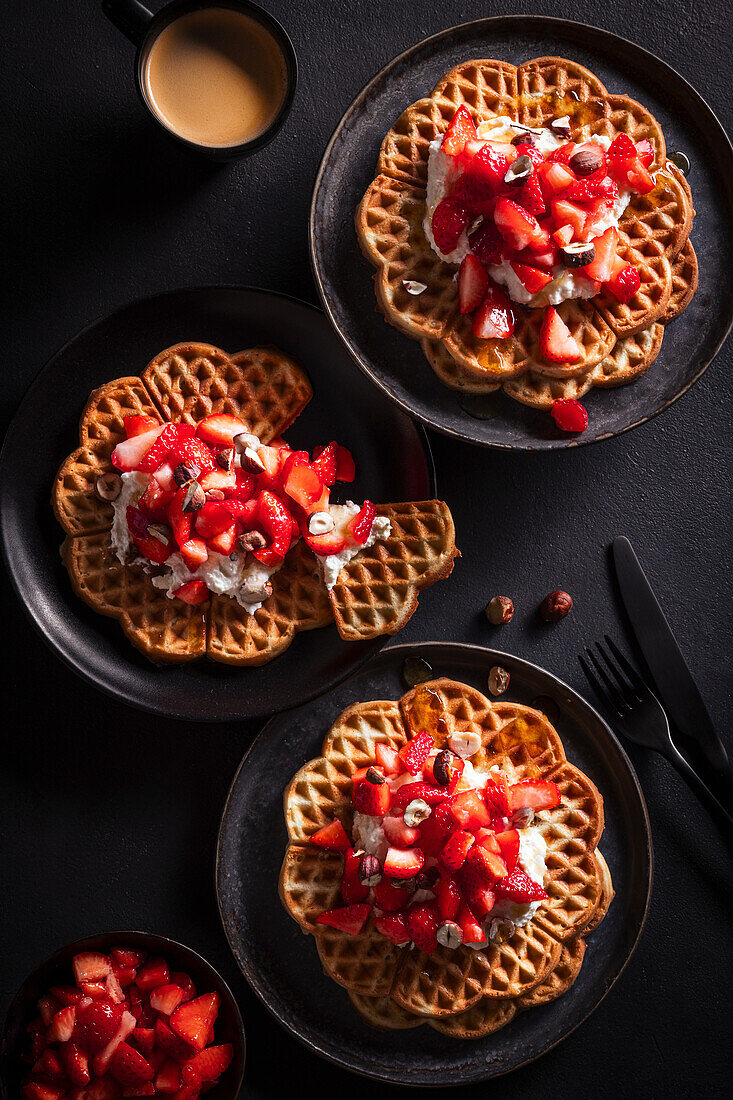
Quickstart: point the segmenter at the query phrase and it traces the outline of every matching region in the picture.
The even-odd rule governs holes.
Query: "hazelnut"
[[[604,158],[600,149],[585,147],[580,149],[571,156],[569,162],[569,166],[577,176],[584,177],[592,174],[602,167]]]
[[[216,464],[222,469],[227,472],[231,471],[234,458],[234,448],[226,448],[218,453],[216,457]]]
[[[382,877],[382,873],[381,866],[377,857],[371,854],[366,854],[361,857],[358,869],[358,878],[362,885],[369,887],[374,886],[380,882]]]
[[[456,754],[448,749],[442,749],[435,758],[433,764],[433,777],[438,785],[444,787],[449,785],[452,777],[452,759]]]
[[[196,511],[203,507],[206,501],[206,495],[200,484],[195,479],[188,482],[181,508],[184,513]]]
[[[411,828],[418,826],[430,816],[431,812],[430,806],[423,799],[417,798],[408,803],[404,811],[403,818],[406,825]]]
[[[554,590],[545,597],[540,606],[540,614],[543,620],[547,622],[556,622],[562,619],[568,615],[573,606],[573,600],[569,594],[561,590]]]
[[[499,666],[494,666],[490,671],[488,679],[488,686],[491,693],[496,696],[503,694],[507,690],[510,680],[510,675],[507,670]]]
[[[501,944],[507,941],[513,936],[516,930],[515,922],[508,918],[494,918],[491,923],[489,931],[489,939],[492,943]]]
[[[198,477],[200,471],[198,467],[181,463],[174,468],[173,475],[174,480],[179,487],[181,487]]]
[[[463,942],[463,933],[460,925],[453,921],[447,920],[441,924],[437,930],[436,936],[438,941],[441,945],[451,949],[457,949]]]
[[[456,731],[450,736],[449,743],[451,750],[463,759],[471,758],[481,747],[481,736],[476,732],[468,730],[469,731]]]
[[[516,146],[525,145],[534,146],[537,140],[534,134],[528,131],[524,131],[516,134],[512,139],[511,144]]]
[[[225,498],[225,493],[221,490],[215,489],[211,489],[206,492],[206,496],[207,500],[216,501],[223,501]]]
[[[249,577],[241,587],[241,591],[244,597],[250,601],[263,603],[271,596],[273,591],[272,584],[268,581],[261,582]]]
[[[504,183],[510,186],[518,186],[526,182],[532,175],[534,171],[534,167],[533,163],[528,155],[522,154],[516,160],[511,163],[504,176]]]
[[[491,624],[496,626],[505,624],[511,621],[514,613],[514,608],[513,601],[508,596],[495,596],[490,601],[486,607],[485,612],[487,619]]]
[[[122,484],[121,476],[116,473],[110,472],[98,476],[95,482],[95,492],[98,498],[103,501],[110,502],[115,501],[121,492]]]
[[[335,525],[332,517],[329,512],[325,511],[314,512],[309,518],[308,525],[309,533],[315,536],[326,534],[333,530]]]
[[[570,117],[566,115],[550,121],[550,129],[554,132],[559,134],[562,136],[569,136],[571,129]]]
[[[266,545],[266,539],[260,532],[253,530],[240,535],[238,539],[238,543],[240,547],[245,553],[264,548]]]
[[[386,778],[380,771],[373,767],[369,767],[365,774],[365,780],[373,785],[380,786],[386,782]]]
[[[169,545],[172,537],[172,529],[165,524],[153,523],[147,527],[147,534],[155,539],[165,545]]]
[[[241,451],[237,448],[240,460],[240,466],[244,472],[253,475],[257,475],[263,473],[265,469],[264,463],[254,448],[248,446]],[[238,435],[235,439],[235,444],[242,437]]]

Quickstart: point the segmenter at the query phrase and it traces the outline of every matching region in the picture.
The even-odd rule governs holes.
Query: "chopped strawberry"
[[[237,483],[236,470],[227,471],[220,469],[216,469],[200,476],[198,479],[202,489],[207,493],[213,490],[218,490],[227,493],[237,488]]]
[[[475,790],[468,790],[459,794],[454,797],[450,806],[450,813],[460,829],[472,831],[482,827],[489,827],[492,823],[492,818],[479,792]]]
[[[446,788],[434,786],[424,782],[420,781],[413,783],[404,783],[393,792],[392,804],[395,810],[402,810],[410,801],[419,798],[427,802],[429,806],[434,806],[445,799],[448,793]]]
[[[494,886],[495,893],[501,897],[505,897],[518,902],[527,902],[545,900],[548,896],[543,887],[528,876],[518,865],[508,876],[497,881]]]
[[[441,920],[454,920],[461,905],[461,893],[454,879],[448,875],[443,874],[436,888],[436,899]]]
[[[655,152],[654,148],[648,139],[642,139],[636,143],[636,149],[639,159],[644,166],[649,168],[653,162],[655,157]]]
[[[367,541],[370,535],[376,514],[376,509],[373,503],[367,500],[363,504],[358,514],[348,523],[347,528],[355,543],[359,545],[364,545]]]
[[[138,463],[138,470],[151,473],[161,465],[170,451],[175,450],[187,437],[194,437],[194,429],[188,425],[169,423],[165,424]],[[140,441],[146,436],[139,436]]]
[[[126,438],[133,438],[161,427],[159,421],[154,417],[146,415],[134,415],[123,418],[123,426],[126,434]]]
[[[633,141],[625,134],[621,133],[617,135],[611,144],[606,154],[607,158],[609,174],[619,183],[624,184],[628,182],[627,171],[633,160],[638,159],[637,149]]]
[[[436,246],[443,255],[448,255],[455,249],[466,226],[468,218],[465,209],[449,197],[441,200],[436,207],[432,219],[432,231]]]
[[[345,482],[352,482],[355,478],[355,463],[350,451],[346,448],[342,446],[337,446],[337,480]]]
[[[137,1021],[130,1011],[123,1010],[117,1030],[109,1041],[95,1056],[93,1060],[94,1073],[98,1076],[102,1076],[107,1070],[114,1054],[118,1047],[135,1029]]]
[[[166,1058],[161,1064],[157,1070],[154,1082],[156,1093],[168,1094],[177,1093],[181,1083],[181,1072],[179,1067],[173,1059]]]
[[[183,990],[174,984],[166,984],[155,988],[151,993],[149,1001],[150,1006],[154,1011],[167,1016],[171,1015],[183,1000],[184,994]]]
[[[512,194],[513,200],[530,214],[536,217],[543,217],[547,212],[547,205],[538,178],[532,175],[520,188],[514,188]]]
[[[416,842],[426,857],[438,857],[441,853],[452,827],[452,822],[450,828],[445,828],[437,818],[434,812],[427,819],[421,822],[418,830],[419,838]]]
[[[155,1032],[154,1027],[139,1027],[135,1028],[130,1037],[130,1041],[140,1052],[145,1057],[149,1059],[153,1053],[155,1046]]]
[[[466,860],[460,874],[461,883],[467,889],[491,887],[497,879],[507,876],[507,868],[500,856],[479,844],[474,844],[467,854]]]
[[[440,150],[454,157],[462,151],[467,141],[477,139],[476,128],[470,113],[465,105],[461,104],[456,111],[443,137]]]
[[[612,200],[597,199],[587,204],[588,210],[581,237],[584,242],[592,241],[600,236],[605,232],[609,215],[613,205]]]
[[[134,436],[117,444],[110,456],[112,464],[119,470],[127,472],[137,469],[140,462],[164,430],[164,426],[160,425],[140,435]]]
[[[163,1020],[158,1019],[155,1023],[156,1046],[169,1057],[179,1063],[191,1057],[193,1053],[192,1046],[179,1036],[175,1034]]]
[[[227,446],[231,446],[235,436],[249,431],[249,426],[240,419],[230,414],[212,414],[202,419],[196,427],[196,435],[207,442]]]
[[[449,837],[443,848],[440,858],[447,869],[451,871],[456,871],[463,866],[468,852],[474,843],[474,837],[470,832],[458,830]]]
[[[458,284],[460,313],[465,314],[473,312],[479,305],[485,296],[489,282],[487,273],[483,265],[473,254],[469,253],[464,258],[460,266]]]
[[[376,885],[373,889],[375,906],[379,909],[388,912],[393,912],[402,909],[405,904],[409,900],[409,896],[404,889],[396,885],[388,877],[384,877]]]
[[[72,967],[75,979],[78,985],[84,982],[100,981],[105,979],[111,971],[110,959],[106,955],[96,952],[79,953],[73,958]]]
[[[324,486],[331,487],[337,479],[337,462],[338,446],[334,440],[324,448],[314,452],[314,457],[311,466]]]
[[[407,879],[413,877],[421,870],[424,864],[424,856],[419,848],[401,849],[389,847],[384,861],[383,872],[388,878],[399,879]]]
[[[548,273],[533,267],[518,263],[512,262],[511,267],[524,287],[529,293],[534,294],[540,291],[552,280],[552,276]]]
[[[472,252],[481,263],[487,266],[501,264],[508,247],[506,243],[491,220],[484,220],[478,228],[470,234],[468,241]]]
[[[374,924],[377,930],[384,936],[392,942],[397,945],[408,943],[411,939],[411,935],[408,931],[407,923],[403,914],[398,912],[394,912],[375,917]]]
[[[601,283],[607,281],[612,275],[617,257],[617,249],[619,241],[618,230],[614,227],[610,227],[600,236],[593,241],[595,252],[594,260],[579,270],[589,278]]]
[[[462,885],[464,899],[471,911],[479,920],[483,920],[495,906],[496,898],[492,886],[475,884]],[[463,874],[463,870],[459,874]]]
[[[440,918],[436,902],[427,902],[410,907],[405,918],[410,937],[416,946],[428,954],[432,954],[437,949],[437,930]]]
[[[484,790],[484,801],[493,819],[509,816],[509,807],[506,781],[503,775],[498,775],[495,780],[492,778],[488,780]]]
[[[346,851],[350,846],[350,841],[342,823],[338,819],[334,819],[331,823],[318,830],[308,838],[309,842],[314,844],[319,847],[329,850],[340,851]]]
[[[307,513],[320,509],[324,490],[324,485],[314,470],[307,464],[294,462],[283,471],[283,489],[286,494]]]
[[[563,247],[570,243],[573,238],[574,232],[573,225],[567,224],[562,226],[552,234],[552,238],[558,246]]]
[[[523,155],[527,156],[535,167],[544,163],[544,158],[542,153],[536,146],[525,143],[520,143],[515,146],[518,157]]]
[[[382,823],[388,844],[398,848],[410,848],[417,844],[421,837],[421,829],[417,827],[411,827],[406,824],[402,816],[386,816]]]
[[[520,844],[520,838],[518,829],[510,829],[496,834],[496,840],[500,849],[502,857],[507,868],[510,873],[515,869],[518,860]]]
[[[184,1082],[195,1083],[207,1083],[216,1081],[232,1062],[234,1052],[232,1044],[221,1044],[210,1046],[183,1065],[182,1074]]]
[[[524,808],[531,808],[536,812],[556,807],[560,802],[560,791],[554,782],[546,780],[524,780],[510,786],[508,790],[509,804],[512,812]]]
[[[389,746],[383,742],[376,742],[375,749],[376,760],[382,771],[387,775],[398,775],[403,771],[402,764],[397,750]]]
[[[46,1038],[49,1043],[58,1042],[66,1042],[71,1039],[74,1031],[77,1009],[75,1005],[71,1005],[63,1008],[56,1012],[52,1019],[48,1029]]]
[[[328,556],[332,554],[340,553],[346,547],[347,543],[345,538],[335,530],[322,535],[312,535],[305,530],[304,537],[307,544],[314,553],[320,556]]]
[[[79,1003],[83,999],[84,995],[79,989],[74,986],[53,986],[50,990],[51,995],[56,998],[60,1006],[66,1006]]]
[[[204,539],[208,540],[229,529],[232,524],[232,517],[230,511],[220,502],[211,500],[205,503],[195,514],[195,520],[194,524],[196,532]]]
[[[281,500],[268,490],[263,490],[258,498],[257,515],[258,522],[267,537],[271,540],[268,546],[262,549],[254,551],[254,556],[263,564],[269,566],[278,564],[285,556],[290,547],[292,532],[292,525],[290,515]]]
[[[154,1069],[143,1055],[128,1043],[122,1041],[115,1051],[109,1063],[109,1072],[123,1087],[136,1085],[152,1080],[155,1074]]]
[[[516,323],[516,316],[510,301],[506,294],[494,284],[490,282],[487,294],[474,316],[472,329],[475,336],[480,339],[504,339],[511,335],[514,331]]]
[[[150,991],[158,986],[168,984],[170,981],[169,969],[165,960],[158,957],[151,957],[145,963],[138,972],[136,984],[141,991],[146,992]]]
[[[195,572],[198,568],[206,562],[208,558],[208,552],[206,544],[203,539],[196,537],[192,537],[179,545],[179,550],[186,565],[191,572]]]
[[[522,249],[542,239],[542,232],[536,218],[511,199],[500,196],[497,202],[494,214],[494,219],[499,232],[511,247],[517,250]]]
[[[233,522],[226,530],[208,539],[208,545],[210,549],[222,555],[227,556],[234,550],[237,533],[236,525]]]
[[[588,203],[599,198],[615,200],[619,194],[615,183],[609,176],[601,173],[597,173],[572,183],[563,194],[563,198],[575,202]]]
[[[582,240],[587,215],[587,211],[568,199],[555,199],[552,203],[552,214],[555,224],[559,226],[572,225],[574,238]]]
[[[588,427],[588,413],[581,403],[573,399],[558,399],[553,403],[550,412],[558,428],[568,432],[582,432]]]
[[[470,161],[470,173],[484,179],[493,187],[495,191],[499,191],[504,185],[504,178],[512,159],[516,159],[516,150],[511,146],[512,152],[498,149],[496,143],[486,142]]]
[[[217,465],[212,451],[207,444],[192,434],[190,435],[185,432],[180,434],[169,454],[169,459],[175,466],[181,463],[191,467],[197,467],[201,476],[216,469]],[[178,425],[181,429],[187,426]]]
[[[362,903],[322,912],[316,919],[317,923],[329,926],[350,935],[357,935],[363,930],[372,908],[371,904]]]
[[[66,1093],[65,1087],[48,1082],[36,1081],[29,1081],[23,1087],[21,1093],[22,1100],[62,1100]]]
[[[196,988],[193,981],[189,975],[184,972],[174,972],[171,976],[171,981],[182,989],[184,993],[183,1003],[193,999],[197,996]]]
[[[463,935],[463,943],[468,944],[485,943],[486,939],[482,928],[478,921],[470,909],[466,904],[462,904],[457,915],[457,922],[461,928]]]
[[[59,1052],[51,1048],[47,1048],[33,1065],[32,1072],[35,1075],[42,1076],[54,1080],[59,1080],[65,1077],[65,1070],[61,1063]]]
[[[93,1001],[88,1004],[78,1008],[74,1036],[75,1041],[79,1042],[86,1050],[95,1053],[107,1045],[118,1031],[124,1010],[121,1004],[110,1004],[105,1001]]]
[[[501,856],[501,852],[493,828],[482,828],[476,831],[475,836],[476,844],[481,846]]]
[[[209,590],[206,584],[201,580],[192,580],[183,584],[172,591],[172,595],[187,604],[192,605],[196,605],[201,604],[209,600],[210,596]]]
[[[568,142],[554,150],[547,156],[547,161],[560,164],[567,166],[571,157],[574,153],[576,147],[574,142]]]
[[[165,562],[174,549],[172,541],[164,542],[148,534],[149,519],[138,509],[129,505],[126,510],[126,518],[131,538],[142,555],[159,564]],[[79,982],[81,985],[94,983]]]
[[[581,358],[581,351],[576,341],[557,311],[553,306],[547,306],[540,328],[539,345],[541,354],[548,362],[557,363],[576,361]]]
[[[467,172],[459,178],[451,194],[451,200],[472,215],[483,214],[488,214],[493,210],[495,195],[495,188],[489,180],[482,176]]]
[[[390,787],[385,778],[378,769],[370,767],[361,781],[355,785],[352,796],[354,809],[370,816],[383,816],[388,812],[392,799]]]
[[[205,1046],[218,1014],[219,1004],[219,996],[215,993],[200,996],[180,1005],[172,1015],[169,1022],[172,1030],[197,1050],[202,1050]]]
[[[432,736],[425,731],[421,731],[399,750],[398,754],[404,768],[415,776],[421,771],[424,764],[434,747],[435,742]]]
[[[345,854],[344,868],[341,879],[340,888],[342,899],[345,905],[349,905],[365,901],[369,894],[369,888],[363,885],[359,878],[359,869],[361,857],[350,848]]]
[[[638,291],[641,283],[640,273],[636,267],[630,264],[626,264],[608,280],[604,284],[605,288],[609,290],[620,302],[624,303],[630,301]]]
[[[82,1087],[90,1083],[89,1061],[88,1056],[74,1041],[63,1042],[59,1047],[59,1055],[67,1076],[73,1085]]]

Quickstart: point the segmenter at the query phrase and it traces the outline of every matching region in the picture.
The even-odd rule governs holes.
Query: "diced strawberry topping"
[[[443,872],[436,888],[436,899],[441,920],[454,920],[460,907],[462,899],[460,890],[452,877]]]
[[[159,421],[154,417],[146,415],[135,415],[123,418],[123,424],[127,439],[139,436],[152,430],[160,427]]]
[[[419,848],[403,849],[389,847],[384,861],[383,870],[385,875],[389,878],[401,880],[414,877],[422,868],[424,864],[424,856]]]
[[[183,1065],[182,1072],[184,1082],[199,1084],[215,1082],[228,1068],[232,1061],[234,1052],[232,1044],[221,1044],[219,1045],[211,1045]]]
[[[398,754],[404,768],[412,774],[417,775],[422,769],[435,744],[433,737],[425,731],[421,731],[399,750]]]
[[[479,922],[466,904],[462,904],[458,911],[457,918],[457,922],[461,928],[463,935],[463,943],[468,944],[486,942],[486,938]]]
[[[639,270],[631,264],[626,264],[619,271],[612,274],[611,278],[603,284],[621,303],[629,302],[638,291],[641,281]]]
[[[553,808],[560,804],[560,791],[554,782],[546,780],[524,780],[512,785],[508,789],[509,805],[512,812],[524,808],[531,808],[536,812]]]
[[[508,876],[496,881],[494,888],[495,892],[498,896],[505,897],[518,902],[527,902],[545,900],[548,896],[543,887],[530,878],[518,865]]]
[[[173,596],[190,605],[196,605],[201,604],[209,600],[210,596],[209,590],[204,581],[196,579],[186,582],[173,590]]]
[[[382,823],[387,841],[392,846],[400,848],[411,848],[421,840],[422,828],[407,826],[402,816],[388,816],[384,818]]]
[[[510,829],[496,834],[496,840],[499,847],[501,855],[508,870],[511,873],[517,865],[519,855],[520,843],[519,831],[516,829]]]
[[[339,851],[345,851],[350,848],[350,841],[342,823],[338,819],[334,819],[332,822],[318,830],[308,838],[309,842],[325,849]]]
[[[500,234],[511,247],[517,250],[522,249],[536,242],[542,238],[542,232],[536,218],[511,199],[502,197],[497,200],[494,216],[495,222]]]
[[[505,254],[509,248],[492,220],[484,220],[481,224],[468,238],[471,251],[480,262],[487,266],[501,264]]]
[[[511,267],[519,279],[522,284],[529,293],[535,294],[542,290],[552,279],[551,275],[536,268],[523,264],[512,262]]]
[[[539,345],[541,354],[547,361],[553,363],[574,362],[581,358],[581,351],[576,341],[557,311],[553,306],[547,306],[540,328]]]
[[[387,877],[383,877],[373,888],[375,907],[386,912],[394,912],[402,909],[409,899],[409,895],[406,890],[398,886]]]
[[[489,827],[492,823],[492,818],[480,793],[475,790],[469,790],[458,794],[454,797],[450,805],[450,812],[458,827],[472,832],[482,827]]]
[[[470,832],[462,830],[458,830],[449,837],[442,850],[441,859],[446,868],[450,871],[456,871],[463,866],[468,852],[476,840]]]
[[[516,323],[516,316],[508,296],[498,287],[490,281],[487,293],[473,319],[473,331],[475,336],[480,339],[503,339],[509,337],[514,331]]]
[[[360,854],[359,856],[350,848],[345,854],[344,868],[342,874],[340,888],[342,900],[345,905],[349,905],[365,901],[369,893],[369,888],[363,885],[359,878]]]
[[[372,908],[371,904],[363,903],[352,905],[322,912],[316,919],[317,923],[329,926],[350,935],[357,935],[363,930]]]
[[[197,1050],[202,1050],[206,1045],[211,1031],[217,1018],[219,1006],[219,996],[215,993],[200,996],[179,1006],[170,1018],[170,1024],[171,1030]]]
[[[283,503],[271,491],[263,490],[258,499],[257,520],[265,534],[270,540],[269,545],[263,549],[254,551],[254,556],[263,564],[268,566],[278,564],[286,555],[291,543],[292,529],[291,519]]]
[[[432,219],[432,231],[436,246],[443,255],[448,255],[455,249],[466,226],[468,218],[465,209],[453,199],[449,197],[441,200],[436,207]]]
[[[376,929],[384,936],[392,942],[397,945],[408,943],[411,939],[411,935],[408,930],[407,923],[403,914],[398,912],[394,912],[375,917],[374,924]]]
[[[196,431],[198,437],[210,443],[220,444],[230,447],[235,436],[249,431],[248,426],[240,419],[230,414],[213,414],[206,417],[197,424]]]
[[[475,255],[470,253],[464,257],[459,270],[458,290],[459,294],[459,307],[462,314],[472,313],[479,305],[485,297],[489,283],[488,275],[483,265]]]
[[[403,770],[402,764],[397,750],[382,742],[375,743],[375,754],[377,763],[385,775],[399,775]]]
[[[370,816],[384,816],[390,808],[392,797],[390,787],[381,773],[376,768],[368,768],[364,777],[359,783],[355,784],[352,797],[354,807],[357,811]]]
[[[444,135],[441,145],[441,150],[452,156],[458,155],[463,149],[467,141],[477,138],[476,128],[471,115],[466,106],[461,104],[456,111]]]
[[[406,917],[407,928],[411,939],[416,946],[428,954],[432,954],[437,949],[437,932],[439,921],[439,913],[435,902],[428,902],[421,904],[415,905],[408,910]]]
[[[513,200],[530,214],[538,218],[544,216],[547,212],[547,206],[539,180],[536,176],[531,176],[521,187],[513,189]]]
[[[330,487],[334,484],[337,479],[338,463],[338,446],[334,440],[321,450],[314,451],[314,457],[311,463],[311,467],[318,477],[323,485]]]
[[[470,173],[488,182],[497,192],[504,186],[504,177],[512,160],[516,158],[516,149],[512,154],[499,150],[494,143],[488,142],[482,146],[471,160],[469,168]]]
[[[558,428],[568,432],[582,432],[588,427],[588,414],[583,405],[575,399],[558,399],[553,403],[550,412]]]
[[[367,541],[371,533],[374,520],[376,516],[376,510],[375,506],[372,502],[367,500],[363,504],[361,509],[357,515],[349,522],[348,529],[355,543],[359,545],[364,545]]]

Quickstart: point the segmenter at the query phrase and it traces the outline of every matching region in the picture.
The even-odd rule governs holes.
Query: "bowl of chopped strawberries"
[[[14,999],[5,1021],[0,1048],[0,1095],[3,1100],[113,1100],[142,1096],[169,1096],[177,1100],[194,1100],[205,1093],[213,1100],[232,1100],[239,1095],[245,1064],[245,1035],[241,1015],[230,989],[214,968],[192,949],[165,937],[143,932],[114,932],[87,937],[62,948],[33,971]]]

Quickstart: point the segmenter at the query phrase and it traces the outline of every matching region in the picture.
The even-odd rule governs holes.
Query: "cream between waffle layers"
[[[362,250],[376,268],[376,298],[388,321],[417,340],[440,379],[451,388],[484,394],[499,388],[525,404],[551,409],[560,428],[579,431],[588,421],[578,399],[593,386],[606,387],[633,381],[649,368],[659,352],[664,329],[688,305],[697,287],[697,262],[688,240],[694,212],[686,179],[667,158],[663,133],[650,112],[628,97],[609,93],[593,74],[570,60],[548,57],[513,66],[494,60],[468,61],[445,74],[428,97],[408,107],[383,140],[376,175],[357,210],[356,227]]]
[[[541,713],[515,703],[493,703],[470,686],[442,678],[414,688],[399,700],[356,703],[341,714],[326,736],[322,756],[303,766],[285,791],[285,815],[290,841],[281,870],[280,895],[287,910],[314,939],[326,974],[345,987],[355,1007],[372,1027],[405,1028],[425,1023],[457,1038],[479,1038],[507,1024],[517,1012],[552,1000],[570,987],[581,967],[587,935],[601,922],[613,897],[611,875],[597,847],[603,828],[603,799],[589,778],[566,760],[559,735]]]
[[[382,505],[332,502],[337,485],[355,480],[355,464],[350,452],[333,441],[312,453],[291,450],[281,435],[311,398],[311,386],[301,368],[276,348],[256,348],[231,356],[207,344],[180,344],[159,353],[139,378],[119,378],[91,394],[81,420],[81,446],[63,463],[54,485],[53,507],[68,536],[61,550],[76,592],[98,612],[119,619],[130,640],[153,660],[179,662],[205,655],[231,664],[262,664],[284,650],[297,632],[335,621],[344,639],[363,638],[399,630],[416,608],[418,590],[449,574],[457,553],[449,509],[440,501]]]

